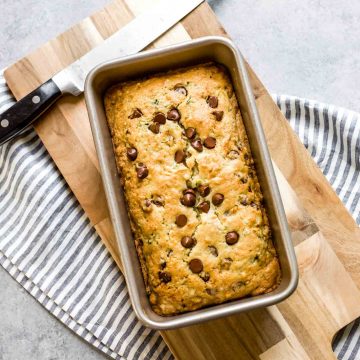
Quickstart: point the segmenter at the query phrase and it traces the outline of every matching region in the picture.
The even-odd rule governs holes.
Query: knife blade
[[[102,62],[138,52],[143,49],[174,25],[205,0],[159,0],[153,7],[140,15],[69,66],[58,73],[16,103],[0,115],[0,145],[10,140],[31,124],[62,96],[66,94],[77,96],[83,92],[86,76],[91,69]]]

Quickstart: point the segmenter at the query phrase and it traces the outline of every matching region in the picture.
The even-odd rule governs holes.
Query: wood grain
[[[163,337],[176,357],[182,359],[334,359],[331,347],[331,340],[337,330],[360,315],[360,265],[357,259],[360,252],[359,229],[291,129],[265,88],[249,66],[249,73],[259,111],[267,138],[293,239],[301,273],[299,287],[293,296],[277,306],[237,315],[198,325],[177,330],[162,332]],[[35,125],[36,130],[69,185],[117,263],[121,267],[120,258],[109,216],[84,102],[82,95],[78,98],[67,97],[63,99]],[[19,99],[124,25],[152,4],[144,0],[116,0],[105,8],[45,45],[7,69],[5,76],[11,89]],[[225,30],[218,22],[209,6],[204,3],[150,46],[155,47],[213,34],[226,36]]]
[[[296,252],[301,276],[298,287],[293,296],[277,306],[286,321],[293,330],[298,340],[312,359],[330,359],[335,358],[331,348],[331,342],[335,333],[344,326],[360,315],[360,294],[358,289],[343,265],[321,233],[317,233],[296,247]]]

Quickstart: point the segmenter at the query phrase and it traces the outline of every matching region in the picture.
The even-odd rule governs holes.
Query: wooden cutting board
[[[288,124],[262,84],[248,65],[251,82],[273,160],[294,242],[300,271],[300,281],[297,291],[287,300],[276,306],[177,330],[161,332],[176,359],[335,359],[330,342],[337,331],[360,315],[360,232],[357,226]],[[62,173],[117,263],[121,266],[106,203],[97,160],[83,97],[65,97],[35,125],[36,130]],[[145,0],[116,0],[105,8],[72,28],[8,68],[4,75],[15,96],[19,99],[103,40],[153,3]],[[208,5],[204,3],[151,46],[157,47],[207,35],[227,35]]]

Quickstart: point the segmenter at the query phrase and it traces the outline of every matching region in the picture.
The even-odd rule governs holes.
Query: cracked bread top
[[[238,298],[265,293],[274,289],[280,281],[280,270],[276,252],[272,243],[268,221],[245,130],[232,85],[225,69],[218,64],[204,64],[117,85],[108,90],[104,100],[107,117],[112,136],[116,160],[125,194],[133,234],[147,290],[153,310],[160,315],[171,315]]]

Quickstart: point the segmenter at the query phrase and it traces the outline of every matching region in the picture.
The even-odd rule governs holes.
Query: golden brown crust
[[[223,68],[214,64],[207,64],[158,75],[138,82],[123,83],[108,90],[105,97],[105,107],[114,145],[116,159],[124,187],[132,229],[150,301],[155,312],[161,315],[171,315],[250,295],[256,295],[271,291],[278,285],[280,278],[279,263],[272,242],[266,214],[262,204],[262,196],[256,175],[244,127],[230,80]],[[166,114],[175,107],[181,115],[180,121],[166,120],[165,124],[154,124],[154,116],[159,112]],[[194,148],[183,131],[192,126],[203,144],[201,153]],[[195,190],[196,205],[192,207],[185,206],[180,200],[183,196],[183,191],[190,188]],[[196,245],[186,249],[180,240],[186,236],[196,239]],[[222,194],[225,198],[220,205],[213,205],[213,194]],[[126,152],[129,148],[138,150],[136,159],[129,160]],[[204,201],[211,205],[207,214],[196,207]],[[187,224],[176,223],[176,217],[181,214],[187,217]],[[209,195],[198,187],[202,184],[211,187]],[[148,174],[139,173],[140,163],[145,164]],[[227,239],[227,234],[234,231],[239,235],[239,239],[233,234]],[[209,137],[216,139],[215,147],[210,149],[214,144],[213,140],[204,141]],[[192,263],[193,258],[201,260]],[[194,199],[190,194],[189,201]]]

